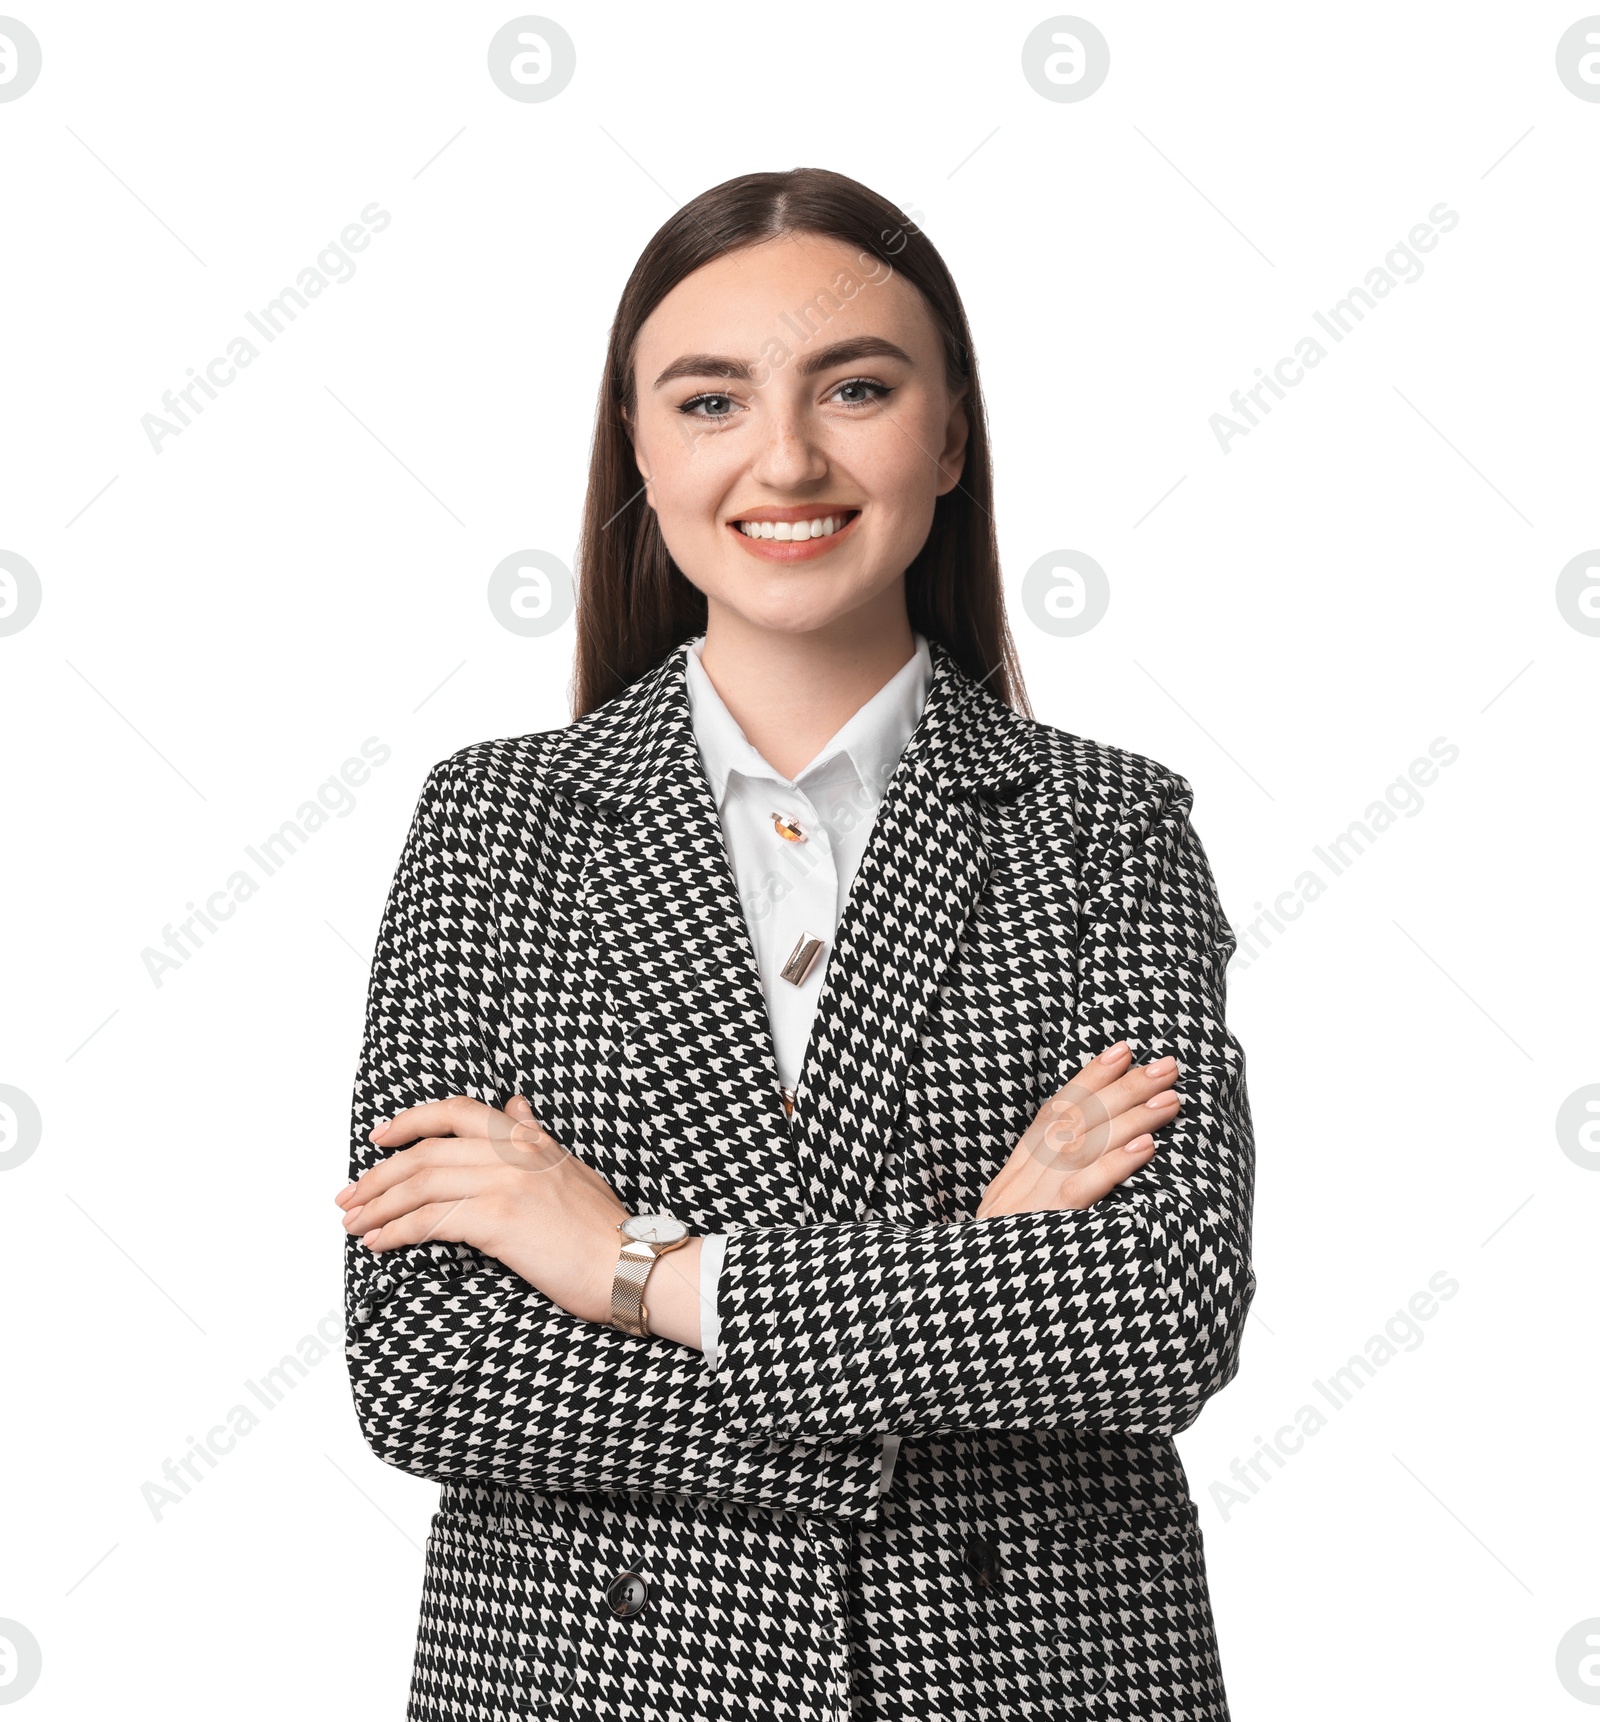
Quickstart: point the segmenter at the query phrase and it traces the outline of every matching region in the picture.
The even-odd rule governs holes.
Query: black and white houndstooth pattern
[[[435,1242],[379,1257],[347,1242],[348,1363],[360,1425],[381,1459],[444,1485],[428,1555],[409,1721],[527,1717],[959,1722],[982,1717],[1211,1722],[1227,1718],[1196,1512],[1172,1438],[1234,1374],[1249,1302],[1253,1145],[1241,1048],[1224,1023],[1225,964],[1235,944],[1190,815],[1190,784],[1149,758],[1027,721],[973,682],[936,642],[929,701],[887,790],[838,929],[791,1119],[783,1112],[759,974],[688,715],[681,646],[604,708],[561,730],[471,745],[432,769],[382,918],[353,1107],[351,1176],[380,1159],[366,1131],[398,1108],[460,1092],[497,1104],[520,1091],[556,1138],[606,1176],[625,1203],[730,1233],[720,1290],[722,1358],[573,1318],[491,1257]],[[1091,1209],[972,1218],[983,1190],[1049,1093],[1119,1036],[1142,1058],[1175,1054],[1184,1105],[1152,1161]],[[878,1495],[879,1431],[905,1431],[892,1491]],[[641,1580],[643,1609],[623,1618],[607,1604],[624,1572]]]

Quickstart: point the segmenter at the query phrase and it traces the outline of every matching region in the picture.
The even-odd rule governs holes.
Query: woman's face
[[[831,238],[800,232],[719,257],[680,282],[644,323],[636,348],[633,449],[664,539],[677,567],[706,595],[713,620],[720,605],[753,628],[813,632],[884,601],[903,605],[902,575],[928,537],[936,498],[955,487],[962,470],[968,428],[964,406],[947,392],[940,338],[918,292],[885,264]],[[738,522],[768,522],[753,539]]]

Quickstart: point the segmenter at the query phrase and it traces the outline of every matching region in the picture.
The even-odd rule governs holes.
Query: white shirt
[[[714,687],[698,656],[704,634],[689,642],[685,666],[692,727],[720,814],[724,838],[757,959],[782,1085],[796,1085],[838,924],[889,777],[919,720],[933,676],[928,640],[917,633],[914,656],[842,726],[794,780],[784,779],[749,742]],[[701,1255],[702,1345],[710,1367],[716,1367],[720,1323],[716,1299],[727,1234],[706,1234]],[[780,972],[803,934],[822,939],[823,948],[801,985],[786,981]],[[883,1436],[880,1493],[891,1484],[901,1436]],[[797,823],[806,841],[793,842],[777,831],[773,813]]]

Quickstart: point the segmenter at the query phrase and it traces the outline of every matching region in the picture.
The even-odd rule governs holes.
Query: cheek
[[[696,436],[682,425],[668,425],[656,429],[647,446],[655,507],[665,517],[691,522],[715,507],[718,496],[726,487],[725,460],[720,459],[714,435]]]
[[[886,433],[860,452],[857,469],[863,480],[882,501],[895,500],[913,511],[934,500],[939,473],[935,457],[944,444],[944,415],[926,405],[883,426]]]
[[[937,498],[936,481],[938,471],[907,436],[897,435],[898,448],[885,450],[881,461],[870,472],[857,467],[857,475],[880,510],[880,531],[891,526],[896,541],[926,533]]]

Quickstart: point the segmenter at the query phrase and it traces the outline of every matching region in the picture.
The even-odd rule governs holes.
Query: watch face
[[[685,1223],[669,1215],[649,1214],[632,1216],[622,1224],[623,1234],[634,1240],[652,1243],[672,1243],[686,1236],[688,1229]]]

